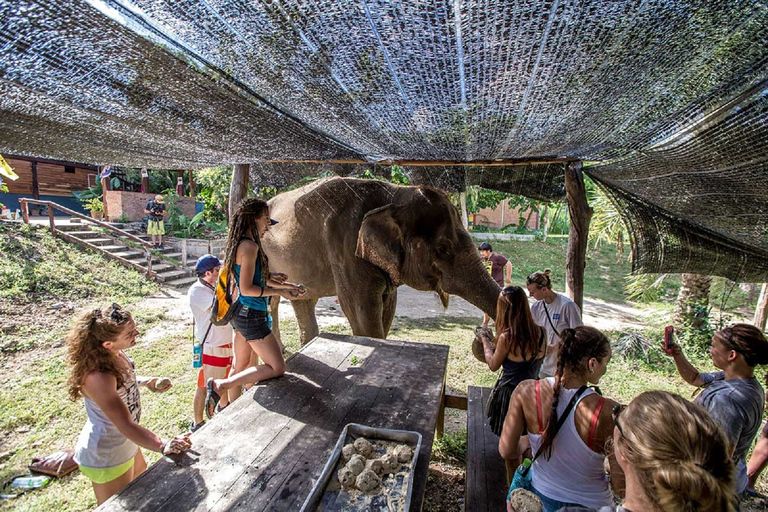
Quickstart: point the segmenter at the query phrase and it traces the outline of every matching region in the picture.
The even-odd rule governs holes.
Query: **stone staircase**
[[[147,263],[148,259],[144,248],[134,245],[125,238],[100,227],[78,219],[69,219],[69,221],[57,221],[55,226],[57,231],[61,233],[62,237],[76,244],[94,249],[126,266],[133,268],[141,272],[148,273]],[[185,289],[197,280],[197,276],[194,268],[195,260],[189,261],[186,266],[181,263],[182,253],[170,248],[162,250],[152,250],[151,270],[150,275],[157,281],[174,288]],[[149,236],[127,225],[113,223],[113,226],[144,240],[151,241]]]

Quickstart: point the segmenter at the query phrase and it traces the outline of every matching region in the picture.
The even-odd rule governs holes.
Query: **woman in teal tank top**
[[[225,379],[208,379],[207,384],[206,412],[209,418],[214,414],[221,393],[227,392],[230,403],[241,394],[242,386],[281,376],[285,371],[285,363],[279,343],[271,331],[271,319],[268,313],[270,297],[295,299],[304,294],[306,290],[301,286],[287,282],[287,275],[270,272],[267,255],[261,249],[260,240],[277,221],[270,219],[268,203],[260,199],[252,198],[243,201],[232,218],[225,254],[225,264],[230,274],[234,277],[239,295],[234,316],[231,323],[237,334],[235,338],[235,365],[233,374]],[[247,368],[252,350],[265,364]],[[248,343],[243,348],[242,338]]]

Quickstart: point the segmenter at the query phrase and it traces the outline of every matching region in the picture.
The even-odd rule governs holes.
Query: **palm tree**
[[[707,325],[709,312],[709,295],[713,277],[700,274],[692,274],[684,273],[682,276],[682,282],[674,312],[674,322],[683,325],[689,325],[694,328],[701,329]]]

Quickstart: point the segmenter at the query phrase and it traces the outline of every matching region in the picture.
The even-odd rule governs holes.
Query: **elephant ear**
[[[385,206],[372,210],[365,215],[360,229],[355,253],[357,257],[365,260],[377,266],[386,272],[397,287],[401,284],[401,269],[403,257],[403,235],[401,229],[392,215],[392,208],[390,204]]]

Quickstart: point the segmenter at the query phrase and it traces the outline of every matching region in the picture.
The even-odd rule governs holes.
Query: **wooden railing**
[[[147,262],[147,275],[153,275],[152,268],[152,260],[153,256],[150,251],[152,244],[132,234],[120,229],[100,220],[94,219],[53,202],[26,198],[19,198],[19,202],[21,206],[22,217],[25,223],[29,224],[29,204],[46,206],[48,210],[48,215],[51,232],[56,236],[57,232],[54,220],[54,209],[58,210],[73,217],[83,219],[108,230],[122,237],[129,239],[138,244],[146,250]],[[129,261],[113,255],[111,256],[131,265],[134,265]],[[58,235],[68,239],[75,238],[65,234],[63,231]],[[87,244],[94,248],[99,249],[97,245]]]

